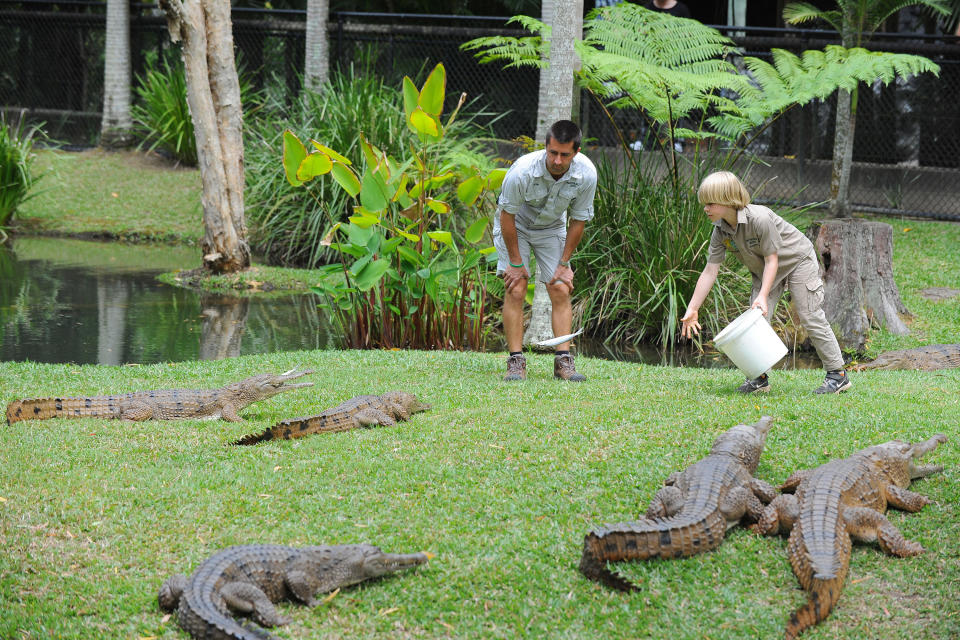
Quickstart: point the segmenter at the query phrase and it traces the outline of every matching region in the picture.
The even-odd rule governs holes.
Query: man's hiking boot
[[[826,372],[824,383],[813,392],[816,394],[837,394],[848,390],[852,385],[845,370],[835,370]]]
[[[573,354],[566,354],[555,356],[554,365],[554,378],[575,382],[585,381],[586,377],[576,371]]]
[[[738,392],[744,394],[748,394],[756,392],[760,392],[765,393],[770,391],[770,386],[767,373],[753,379],[748,379],[735,390]]]
[[[507,358],[507,373],[503,381],[521,381],[526,379],[526,362],[525,357],[522,355],[512,355]]]

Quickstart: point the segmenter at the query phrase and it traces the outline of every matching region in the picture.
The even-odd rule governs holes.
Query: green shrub
[[[576,312],[588,320],[594,334],[614,342],[656,341],[666,348],[678,341],[679,319],[683,314],[707,258],[711,228],[693,189],[674,195],[670,181],[658,181],[648,174],[650,163],[639,162],[633,165],[604,156],[598,159],[598,185],[594,219],[587,227],[585,238],[578,249],[576,263],[578,282],[587,283],[575,300]],[[749,293],[750,281],[741,267],[718,278],[701,316],[708,334],[715,334],[740,307]]]
[[[142,138],[140,147],[152,150],[159,148],[187,166],[197,166],[197,152],[193,125],[187,102],[187,90],[184,69],[182,63],[172,65],[166,58],[158,65],[149,64],[144,76],[137,75],[135,91],[139,100],[131,109],[137,134]]]
[[[184,67],[181,59],[173,63],[166,57],[158,64],[155,56],[148,58],[145,75],[136,77],[136,93],[138,100],[131,108],[135,131],[142,140],[138,148],[152,150],[158,148],[185,165],[196,166],[198,162],[194,128],[187,100],[187,90]],[[254,92],[250,79],[244,72],[242,63],[238,62],[241,101],[245,110],[259,104],[259,96]]]
[[[320,242],[329,226],[325,215],[313,198],[305,198],[302,190],[291,187],[277,161],[284,130],[289,130],[302,140],[315,139],[344,155],[356,164],[362,164],[361,135],[391,157],[407,156],[413,138],[404,121],[403,101],[399,90],[388,86],[371,71],[364,55],[358,63],[343,71],[332,71],[327,84],[317,92],[305,91],[290,102],[284,83],[277,81],[265,93],[262,108],[247,120],[245,129],[246,211],[251,233],[251,247],[271,263],[289,266],[314,267],[340,258]],[[481,149],[493,136],[490,126],[493,116],[469,101],[434,149],[443,164],[475,166],[487,174],[495,165]],[[340,221],[353,212],[348,196],[331,181],[318,181],[311,185],[319,202],[324,202],[333,218]],[[462,229],[465,224],[458,208],[453,220],[454,227]]]
[[[17,126],[10,125],[0,117],[0,240],[6,239],[4,228],[10,222],[18,206],[32,197],[31,191],[38,178],[33,175],[31,166],[35,158],[33,151],[34,137],[39,132],[39,126],[25,127],[22,118]]]

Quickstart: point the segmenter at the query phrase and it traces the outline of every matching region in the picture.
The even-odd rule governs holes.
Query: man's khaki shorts
[[[566,228],[556,228],[530,231],[517,227],[518,247],[521,259],[529,275],[533,277],[530,265],[530,255],[532,251],[538,265],[538,279],[548,285],[559,264],[566,241]],[[495,247],[498,253],[497,274],[501,276],[509,265],[509,256],[502,236],[498,231],[493,237]]]

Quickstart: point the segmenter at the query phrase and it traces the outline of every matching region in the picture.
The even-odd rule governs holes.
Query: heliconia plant
[[[481,349],[488,301],[487,283],[496,249],[486,239],[494,193],[500,186],[507,171],[498,168],[484,174],[474,166],[441,166],[435,148],[453,122],[466,97],[464,93],[445,124],[441,121],[447,78],[442,64],[436,65],[419,91],[408,76],[403,81],[405,121],[412,134],[408,157],[395,160],[361,135],[362,172],[346,157],[315,140],[308,140],[309,148],[289,129],[283,134],[283,164],[288,182],[296,188],[327,174],[353,199],[352,216],[336,223],[322,202],[317,202],[327,213],[330,227],[321,241],[342,254],[343,262],[320,268],[324,278],[313,288],[343,328],[348,347],[469,348]],[[472,221],[458,232],[455,212]]]

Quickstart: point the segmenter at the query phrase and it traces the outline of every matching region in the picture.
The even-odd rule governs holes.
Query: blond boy
[[[688,338],[699,333],[698,311],[715,282],[727,249],[743,262],[752,275],[753,284],[751,308],[759,308],[769,320],[784,289],[789,290],[795,311],[801,324],[806,330],[826,372],[824,383],[813,392],[819,394],[841,393],[851,387],[837,340],[823,312],[824,289],[816,253],[811,241],[795,227],[766,207],[749,203],[749,194],[737,176],[727,171],[711,173],[702,182],[698,191],[698,198],[713,225],[708,261],[698,280],[682,322],[681,334]],[[756,379],[747,379],[736,391],[743,393],[764,392],[770,391],[769,376],[765,373]]]

